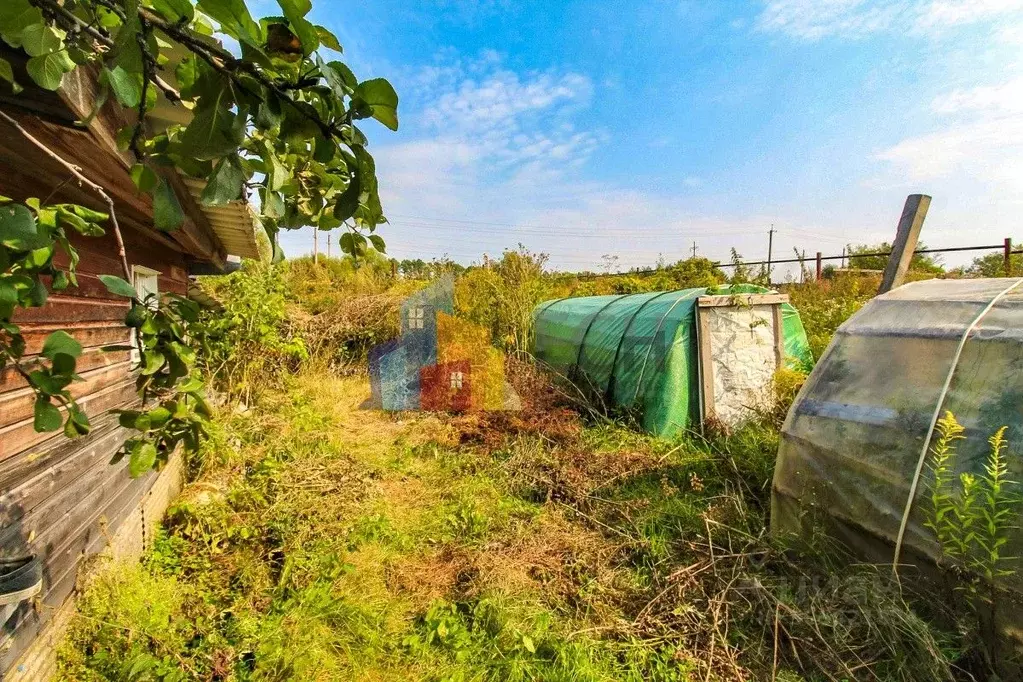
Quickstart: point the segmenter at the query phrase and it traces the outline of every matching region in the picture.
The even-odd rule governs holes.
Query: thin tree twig
[[[5,112],[0,111],[0,117],[24,136],[30,142],[71,173],[80,185],[84,185],[96,192],[106,203],[118,248],[118,253],[126,281],[131,282],[131,271],[126,258],[126,254],[123,240],[116,214],[114,202],[103,187],[85,177],[79,168],[68,162],[27,131],[18,121]]]

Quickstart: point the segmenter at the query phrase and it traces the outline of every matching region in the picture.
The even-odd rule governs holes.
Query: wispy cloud
[[[1023,0],[894,0],[887,2],[883,0],[769,0],[756,21],[757,29],[767,32],[778,32],[800,39],[813,41],[832,36],[859,38],[882,32],[909,32],[921,34],[939,33],[954,27],[986,22],[1008,16],[1023,14]]]
[[[944,124],[924,134],[910,137],[879,153],[877,158],[892,163],[909,181],[926,181],[953,177],[990,182],[994,188],[1003,188],[1015,191],[1023,190],[1023,76],[999,84],[952,90],[934,99],[930,109],[945,120]]]

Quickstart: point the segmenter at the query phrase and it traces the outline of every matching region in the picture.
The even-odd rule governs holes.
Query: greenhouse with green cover
[[[733,425],[748,418],[769,401],[771,381],[776,370],[786,365],[809,366],[812,360],[801,320],[786,296],[752,284],[627,295],[568,298],[543,302],[534,311],[535,329],[534,356],[554,371],[568,378],[589,394],[601,398],[612,409],[633,413],[648,432],[668,438],[710,419]]]

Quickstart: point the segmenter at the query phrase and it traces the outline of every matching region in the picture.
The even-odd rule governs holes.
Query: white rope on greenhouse
[[[997,294],[973,320],[968,327],[964,330],[954,355],[947,375],[937,401],[923,445],[911,484],[895,545],[894,554],[892,564],[893,573],[898,573],[898,565],[905,533],[922,472],[936,425],[963,350],[969,337],[979,323],[1001,299],[1023,283],[1022,277]]]

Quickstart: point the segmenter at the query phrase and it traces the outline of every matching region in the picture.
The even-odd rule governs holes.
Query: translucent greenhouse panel
[[[888,552],[887,556],[872,556],[876,560],[890,560],[909,492],[931,420],[963,331],[1006,283],[1005,279],[913,283],[873,300],[842,326],[795,401],[783,428],[774,480],[771,523],[775,532],[805,534],[824,518],[841,529],[842,540],[867,552]],[[1023,479],[1023,296],[1013,295],[998,303],[981,322],[964,347],[942,409],[951,411],[966,429],[966,439],[958,442],[957,473],[981,474],[989,449],[987,440],[1000,426],[1007,426],[1010,479]],[[935,562],[941,554],[933,532],[925,526],[932,474],[925,464],[904,537],[903,559],[928,557]],[[1005,555],[1023,557],[1023,531],[1015,530]],[[1023,566],[1017,561],[1015,574],[1005,577],[1001,584],[1023,590]]]

